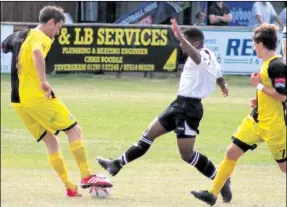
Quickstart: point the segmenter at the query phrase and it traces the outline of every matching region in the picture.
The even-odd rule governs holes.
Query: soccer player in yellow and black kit
[[[50,163],[67,188],[66,195],[70,197],[77,197],[82,195],[78,191],[77,187],[71,180],[68,174],[65,162],[61,154],[57,135],[59,131],[63,131],[67,134],[73,156],[81,173],[81,188],[88,188],[93,185],[103,185],[111,188],[111,183],[91,173],[88,164],[86,149],[83,144],[81,128],[70,112],[61,100],[55,96],[46,78],[45,65],[45,58],[51,47],[54,36],[58,34],[65,20],[63,9],[58,7],[50,6],[46,6],[40,11],[39,18],[40,23],[36,28],[28,30],[17,32],[11,35],[3,42],[1,46],[4,52],[13,52],[11,75],[11,88],[12,86],[11,98],[12,104],[26,126],[37,141],[43,140],[46,145],[48,150]]]
[[[284,103],[286,103],[286,76],[287,69],[281,57],[276,54],[277,34],[278,26],[271,24],[262,24],[254,30],[253,38],[254,44],[254,48],[259,58],[263,60],[263,62],[259,72],[253,73],[251,76],[252,85],[257,88],[257,98],[250,101],[253,109],[250,115],[248,115],[232,138],[233,138],[233,143],[228,147],[225,158],[221,164],[210,191],[192,191],[191,193],[197,198],[212,206],[216,203],[217,197],[222,187],[226,181],[231,175],[236,165],[238,159],[249,149],[254,150],[259,143],[266,142],[273,157],[278,164],[282,172],[286,173],[286,124],[284,118]]]

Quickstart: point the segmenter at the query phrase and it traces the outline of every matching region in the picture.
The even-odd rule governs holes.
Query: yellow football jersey
[[[22,106],[33,105],[46,101],[45,94],[43,90],[41,89],[39,76],[33,60],[33,50],[38,49],[43,53],[44,58],[46,57],[51,47],[53,40],[51,39],[41,31],[36,29],[32,29],[26,39],[23,43],[18,57],[18,65],[19,89],[20,102]]]
[[[260,128],[268,130],[276,128],[280,128],[285,125],[284,116],[284,106],[282,102],[274,99],[263,92],[257,89],[257,96],[258,102],[257,107],[252,113],[255,120],[257,121]],[[280,57],[281,56],[274,56],[266,61],[264,61],[260,69],[260,79],[262,84],[268,87],[273,88],[279,93],[286,96],[286,66]]]

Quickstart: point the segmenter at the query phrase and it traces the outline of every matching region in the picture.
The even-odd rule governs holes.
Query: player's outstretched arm
[[[195,64],[199,65],[201,62],[201,56],[197,49],[191,45],[188,41],[183,35],[175,19],[172,19],[171,21],[172,25],[172,29],[175,36],[180,42],[183,49],[187,54],[195,63]]]

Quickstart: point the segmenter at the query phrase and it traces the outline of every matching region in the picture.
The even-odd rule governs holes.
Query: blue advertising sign
[[[215,53],[218,61],[221,65],[221,68],[224,74],[250,74],[258,70],[261,66],[262,60],[257,57],[256,53],[253,48],[253,43],[252,39],[253,31],[236,31],[231,29],[229,30],[219,30],[221,29],[209,30],[205,28],[203,30],[205,37],[205,46]],[[282,34],[281,31],[278,35],[279,39],[278,43],[277,52],[279,55],[281,52],[281,46]]]
[[[140,5],[137,8],[116,20],[114,23],[119,24],[159,24],[167,20],[171,17],[177,13],[181,12],[181,11],[190,6],[190,2],[186,2],[179,1],[175,2],[147,2]]]
[[[224,2],[224,4],[230,7],[232,14],[232,20],[229,24],[229,26],[248,26],[248,23],[249,21],[252,17],[252,7],[254,3],[254,1],[232,1],[227,1],[229,2]]]

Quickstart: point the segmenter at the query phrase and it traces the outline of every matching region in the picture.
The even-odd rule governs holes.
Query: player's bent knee
[[[226,152],[226,157],[231,160],[238,160],[244,153],[245,152],[236,145],[235,144],[231,144],[228,148]]]
[[[76,124],[75,126],[68,130],[64,131],[67,135],[69,138],[70,139],[78,139],[82,138],[82,132],[81,128],[79,124]]]
[[[152,134],[154,133],[150,132],[150,128],[148,128],[144,131],[143,135],[144,137],[152,141],[155,141],[153,140],[157,138]]]
[[[152,141],[154,141],[154,140],[162,135],[167,133],[167,131],[157,118],[153,120],[149,127],[145,130],[144,135],[147,138]]]
[[[181,155],[182,160],[188,163],[190,162],[191,159],[192,161],[192,157],[194,152],[192,151],[193,152],[185,153],[180,152],[182,153],[180,153]]]
[[[154,128],[150,128],[146,129],[143,135],[143,136],[152,141],[153,141],[160,136],[161,136],[161,132]]]
[[[60,147],[59,141],[57,137],[55,135],[48,132],[43,138],[44,139],[42,139],[44,143],[45,143],[50,154],[53,153],[58,152]]]
[[[285,160],[284,162],[278,163],[280,170],[284,173],[286,173],[286,164],[287,164]]]
[[[286,173],[286,162],[284,167],[283,165],[282,167],[280,166],[281,171],[284,173]]]

